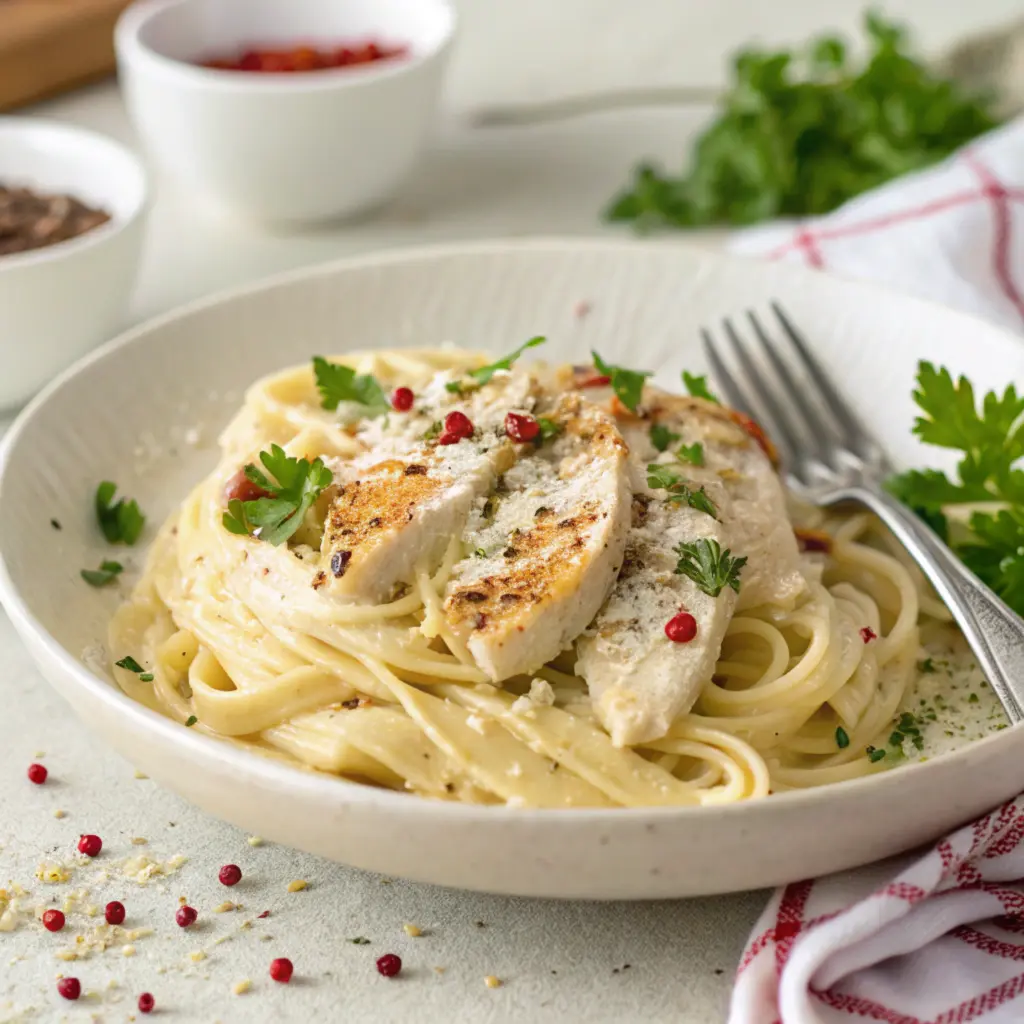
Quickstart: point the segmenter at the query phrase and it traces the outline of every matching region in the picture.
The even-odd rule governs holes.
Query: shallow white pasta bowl
[[[943,363],[986,389],[1024,378],[1024,348],[1007,332],[951,311],[877,289],[786,266],[749,262],[675,246],[544,241],[427,250],[338,263],[290,275],[191,306],[147,324],[101,349],[56,381],[28,407],[5,440],[0,462],[0,599],[47,679],[65,696],[88,726],[142,770],[207,810],[257,834],[360,867],[450,886],[541,896],[634,899],[691,895],[754,888],[857,865],[912,847],[983,811],[1024,788],[1024,731],[1013,727],[946,755],[863,779],[720,808],[537,811],[432,802],[304,771],[183,728],[127,698],[112,682],[99,649],[122,592],[85,586],[78,572],[112,555],[95,527],[92,499],[97,483],[107,478],[140,501],[152,529],[216,461],[216,437],[254,378],[319,353],[370,347],[433,346],[445,340],[504,353],[535,333],[550,337],[546,358],[580,362],[593,347],[611,362],[657,370],[660,381],[673,388],[681,369],[701,370],[698,326],[777,298],[791,312],[868,421],[900,462],[928,461],[910,434],[912,382],[919,357]],[[129,585],[144,552],[118,548]]]

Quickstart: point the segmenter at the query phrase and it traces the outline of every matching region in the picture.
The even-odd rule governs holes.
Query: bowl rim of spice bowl
[[[49,118],[0,115],[0,148],[8,139],[37,141],[41,150],[61,151],[54,163],[66,168],[74,168],[88,150],[98,159],[119,164],[124,177],[119,178],[117,185],[131,178],[131,188],[106,187],[104,198],[83,195],[78,185],[41,185],[34,172],[8,179],[4,158],[0,155],[0,184],[26,188],[41,195],[65,195],[111,214],[108,221],[71,238],[37,248],[0,256],[0,272],[69,257],[110,240],[112,236],[125,230],[147,211],[151,201],[148,174],[141,160],[128,146],[105,134]],[[70,171],[67,175],[59,173],[54,177],[70,179],[78,174]]]
[[[204,87],[226,91],[302,92],[336,89],[340,86],[356,88],[382,79],[403,75],[438,55],[450,46],[456,33],[457,14],[449,0],[392,0],[380,6],[397,10],[415,7],[434,22],[433,31],[420,31],[422,42],[412,38],[394,39],[407,49],[400,58],[377,60],[363,64],[286,73],[251,72],[212,68],[196,63],[197,55],[187,58],[168,55],[146,38],[154,23],[172,13],[215,3],[242,8],[242,0],[136,0],[120,15],[115,30],[116,46],[123,59],[144,61],[153,71]],[[340,5],[329,0],[303,0],[306,7],[320,6],[335,9]],[[260,45],[269,45],[272,40],[259,40]],[[310,34],[307,42],[317,42]],[[295,44],[282,41],[281,45],[299,45]],[[249,37],[250,45],[258,42]]]

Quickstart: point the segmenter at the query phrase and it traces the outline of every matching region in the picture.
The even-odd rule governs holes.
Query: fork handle
[[[1024,621],[972,573],[959,560],[929,527],[907,507],[881,489],[862,485],[842,489],[829,495],[829,501],[852,500],[864,505],[885,523],[914,559],[948,608],[977,656],[980,668],[995,692],[1012,724],[1024,720]]]

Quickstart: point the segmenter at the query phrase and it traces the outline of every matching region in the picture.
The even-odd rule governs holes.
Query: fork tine
[[[702,328],[701,333],[703,340],[705,353],[711,366],[712,374],[728,401],[729,406],[752,417],[756,415],[747,397],[742,391],[717,352],[712,336],[706,328]]]
[[[787,462],[802,446],[792,420],[783,408],[770,388],[765,386],[762,375],[758,370],[730,320],[726,317],[723,321],[723,326],[746,378],[747,384],[755,398],[756,403],[762,411],[761,421],[767,424],[768,432],[777,442],[781,440],[783,447],[788,448]]]
[[[773,301],[770,306],[792,343],[809,374],[821,392],[834,415],[847,435],[843,440],[858,454],[864,456],[873,450],[880,451],[873,439],[857,418],[848,404],[833,384],[817,360],[811,353],[802,336],[777,302]]]

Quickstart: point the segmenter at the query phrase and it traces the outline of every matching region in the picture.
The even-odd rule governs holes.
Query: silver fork
[[[1012,724],[1024,720],[1024,621],[960,562],[945,544],[914,513],[883,489],[882,483],[893,471],[885,451],[863,426],[809,351],[808,345],[778,304],[771,304],[781,330],[772,336],[753,312],[747,312],[752,333],[763,360],[760,366],[731,320],[724,319],[723,328],[727,341],[716,343],[707,328],[701,331],[714,378],[731,405],[762,423],[779,449],[788,485],[812,503],[824,507],[854,501],[875,513],[901,542],[929,580],[954,617]],[[730,371],[726,359],[738,369]]]

